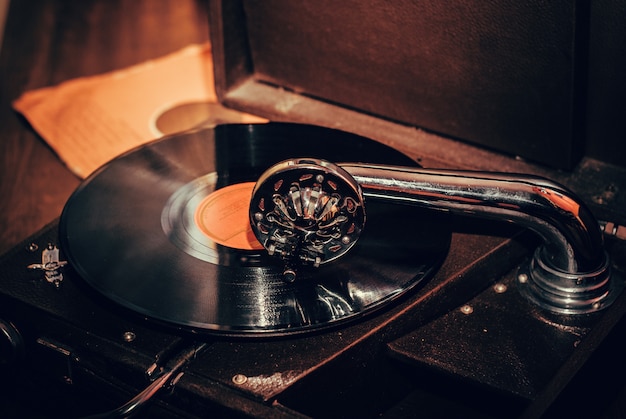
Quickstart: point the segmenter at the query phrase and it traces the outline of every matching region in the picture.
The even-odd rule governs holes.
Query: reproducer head
[[[342,168],[332,163],[316,159],[303,158],[285,161],[272,167],[261,176],[254,189],[250,209],[250,221],[257,238],[270,254],[280,256],[288,266],[285,271],[287,279],[291,279],[297,265],[309,265],[318,266],[342,256],[355,244],[365,224],[365,211],[362,192],[358,183]]]

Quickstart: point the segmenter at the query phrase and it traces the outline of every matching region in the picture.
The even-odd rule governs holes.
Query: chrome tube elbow
[[[528,265],[523,267],[518,277],[523,291],[530,299],[542,307],[558,313],[579,314],[597,311],[609,305],[617,294],[617,281],[612,279],[609,260],[604,248],[600,225],[585,204],[574,194],[563,186],[544,178],[526,175],[467,171],[433,170],[375,165],[341,164],[342,168],[352,175],[361,186],[366,199],[385,199],[463,215],[516,223],[532,230],[542,238],[543,243],[536,251]]]

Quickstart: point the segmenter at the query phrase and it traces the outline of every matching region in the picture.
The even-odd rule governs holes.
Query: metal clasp
[[[28,269],[35,270],[40,270],[44,271],[44,276],[47,282],[54,284],[58,288],[63,279],[63,276],[59,269],[67,264],[67,261],[61,261],[59,249],[53,244],[49,243],[46,248],[42,252],[42,258],[41,263],[28,265]]]

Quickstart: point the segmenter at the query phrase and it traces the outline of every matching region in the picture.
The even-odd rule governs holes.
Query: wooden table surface
[[[173,52],[192,43],[207,42],[209,37],[206,1],[182,0],[91,0],[70,1],[31,0],[10,2],[0,59],[0,255],[59,216],[67,199],[80,182],[58,158],[45,142],[11,106],[12,101],[28,90],[54,85],[70,79],[116,70]]]

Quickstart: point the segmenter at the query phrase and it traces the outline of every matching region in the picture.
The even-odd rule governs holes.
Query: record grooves
[[[357,244],[344,257],[317,268],[304,266],[293,284],[283,281],[281,262],[267,255],[258,243],[236,241],[249,234],[242,230],[237,240],[214,228],[222,215],[230,217],[230,204],[239,203],[241,195],[269,166],[292,157],[311,157],[336,162],[360,162],[415,166],[414,161],[392,148],[356,135],[316,126],[282,123],[255,125],[227,125],[175,135],[138,148],[111,161],[85,180],[68,201],[60,220],[60,242],[69,262],[87,284],[109,299],[146,317],[175,326],[202,332],[242,335],[276,335],[313,331],[359,317],[384,306],[433,274],[445,257],[449,246],[450,232],[444,219],[408,206],[371,201],[366,203],[367,224]],[[223,204],[217,219],[209,208],[216,203]]]

